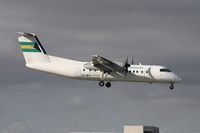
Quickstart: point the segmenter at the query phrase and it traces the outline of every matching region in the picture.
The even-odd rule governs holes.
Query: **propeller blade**
[[[131,63],[133,66],[134,62],[134,56],[132,56],[132,61]]]
[[[128,55],[125,62],[125,64],[128,64]]]
[[[128,55],[124,64],[124,69],[123,67],[124,71],[124,75],[126,76],[128,72],[128,67],[131,65],[127,62],[129,61],[128,57]]]

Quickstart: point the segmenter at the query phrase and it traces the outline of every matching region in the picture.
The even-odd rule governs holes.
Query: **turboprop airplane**
[[[103,87],[104,85],[108,88],[111,87],[111,81],[134,82],[162,83],[170,83],[170,89],[174,89],[174,83],[182,81],[182,80],[169,69],[163,66],[153,65],[142,65],[141,63],[137,65],[132,62],[130,65],[128,62],[128,57],[124,63],[111,61],[99,55],[93,55],[90,61],[88,62],[77,61],[49,55],[47,53],[43,47],[36,34],[32,33],[18,32],[19,35],[18,40],[24,56],[26,64],[26,67],[33,69],[50,73],[67,77],[75,79],[84,80],[94,80],[99,81],[99,86]]]

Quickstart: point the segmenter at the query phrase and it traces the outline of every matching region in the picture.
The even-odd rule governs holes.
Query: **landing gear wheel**
[[[99,84],[100,87],[103,87],[105,83],[103,82],[105,81],[100,81]]]
[[[174,87],[173,83],[171,83],[170,88],[172,91],[174,88]]]
[[[109,82],[107,82],[106,85],[107,88],[110,88],[111,87],[111,83]]]

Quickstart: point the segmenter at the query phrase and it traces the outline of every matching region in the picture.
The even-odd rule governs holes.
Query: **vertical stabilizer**
[[[17,38],[19,39],[18,40],[23,53],[24,59],[25,57],[25,62],[29,64],[30,63],[37,63],[46,62],[50,62],[49,58],[45,50],[41,44],[39,40],[35,34],[33,33],[29,33],[19,32],[17,33],[21,36]]]

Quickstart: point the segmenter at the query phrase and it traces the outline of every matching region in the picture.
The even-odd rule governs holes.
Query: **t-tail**
[[[35,33],[16,32],[21,36],[19,37],[18,38],[18,39],[20,46],[22,50],[25,61],[27,64],[36,63],[46,62],[50,62],[50,60],[45,50],[39,40]]]

